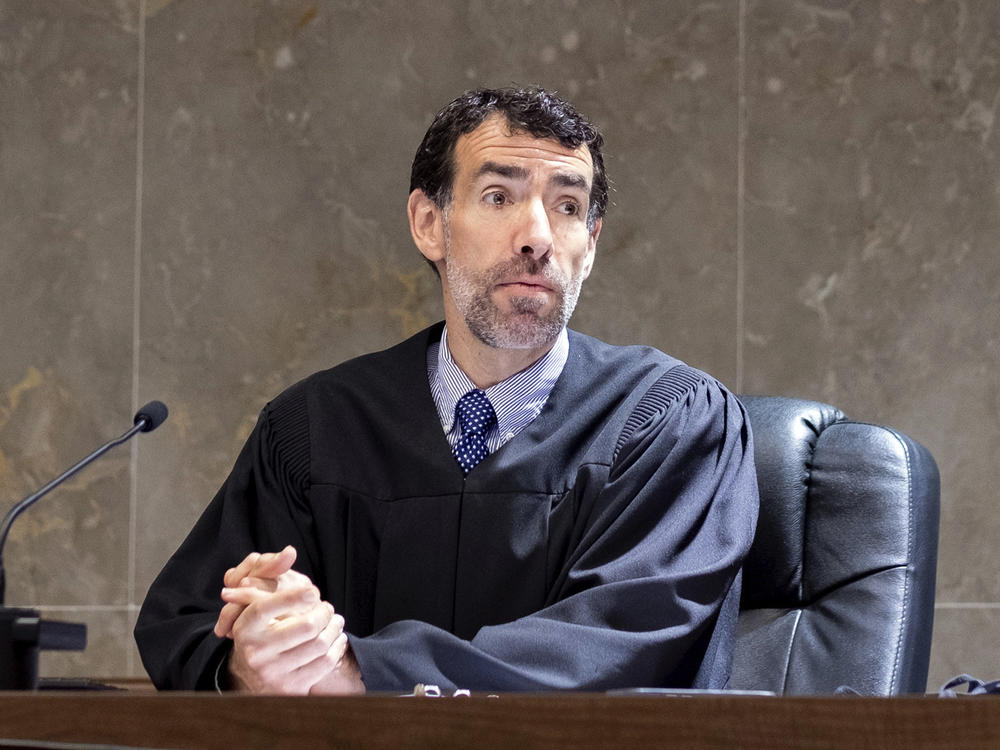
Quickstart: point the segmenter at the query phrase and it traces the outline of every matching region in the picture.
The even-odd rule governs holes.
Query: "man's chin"
[[[534,319],[542,318],[551,312],[549,294],[542,292],[534,294],[524,295],[513,295],[507,298],[505,306],[501,301],[497,308],[506,308],[504,315],[513,317],[528,316]]]
[[[502,322],[498,321],[484,329],[477,326],[471,327],[474,335],[491,348],[528,350],[545,348],[552,345],[562,329],[563,323],[549,318],[544,318],[532,313],[518,312],[507,314]]]

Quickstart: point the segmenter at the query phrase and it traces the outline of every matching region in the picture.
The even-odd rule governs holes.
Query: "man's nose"
[[[534,200],[527,203],[525,207],[525,213],[522,217],[518,234],[515,240],[515,250],[518,254],[529,255],[539,259],[550,254],[553,249],[553,239],[552,230],[548,214],[541,200]]]

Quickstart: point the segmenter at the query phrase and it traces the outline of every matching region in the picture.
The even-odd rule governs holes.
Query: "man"
[[[158,688],[217,688],[280,693],[350,693],[409,690],[417,683],[486,690],[597,689],[634,686],[723,687],[728,678],[739,596],[739,568],[752,540],[758,508],[750,435],[741,404],[714,379],[651,348],[610,346],[566,329],[583,281],[591,270],[609,194],[598,131],[566,103],[541,89],[472,91],[449,104],[434,120],[414,160],[407,211],[414,243],[440,275],[446,320],[394,347],[341,365],[297,383],[267,405],[224,486],[150,589],[135,630],[143,661]]]

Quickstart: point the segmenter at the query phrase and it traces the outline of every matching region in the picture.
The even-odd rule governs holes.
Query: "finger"
[[[334,640],[328,652],[328,656],[338,668],[346,653],[349,641],[347,634],[341,630]]]
[[[331,627],[331,622],[334,617],[340,617],[334,614],[332,606],[325,602],[320,602],[317,606],[305,611],[272,619],[268,624],[268,636],[276,646],[278,651],[288,651],[316,638],[319,634]],[[329,638],[334,638],[343,627],[341,618],[339,629],[335,622]]]
[[[226,602],[220,612],[213,630],[216,636],[222,638],[232,638],[232,627],[236,620],[253,600],[249,595],[233,599],[231,593],[225,593],[221,597]],[[244,578],[239,583],[240,587],[254,588],[263,592],[273,592],[277,586],[277,582],[272,579],[258,579]]]
[[[346,634],[340,633],[333,641],[325,651],[295,670],[294,676],[300,685],[306,685],[309,692],[327,678],[334,674],[339,669],[348,646],[348,639]]]
[[[294,563],[297,556],[297,550],[289,544],[278,553],[251,553],[237,566],[228,570],[224,576],[224,585],[232,587],[237,586],[242,579],[247,577],[274,578],[289,570]]]
[[[297,669],[328,653],[343,630],[343,620],[336,622],[331,605],[324,603],[306,615],[298,616],[274,623],[273,630],[281,634],[281,639],[289,646],[279,653],[290,669]]]
[[[279,579],[252,577],[248,577],[241,578],[236,587],[251,587],[262,591],[273,592],[278,589]]]
[[[221,595],[224,601],[246,607],[233,624],[234,635],[239,631],[248,633],[264,631],[272,621],[306,613],[320,603],[319,591],[313,585],[305,588],[273,592],[264,592],[254,588],[223,589]]]
[[[242,579],[237,587],[225,587],[220,595],[225,603],[217,619],[213,632],[220,638],[231,637],[235,622],[250,604],[264,600],[266,594],[279,590],[287,592],[315,590],[318,600],[318,591],[308,577],[295,571],[288,571],[280,575],[278,580],[249,578]],[[293,611],[298,611],[302,607],[292,603]],[[306,606],[310,603],[311,597],[307,597]]]
[[[251,570],[252,575],[258,577],[275,578],[285,572],[289,571],[297,558],[297,550],[292,545],[288,545],[277,553],[269,553],[262,555],[255,566]]]
[[[331,674],[335,669],[326,655],[329,650],[321,639],[317,639],[296,650],[279,655],[262,658],[251,652],[244,658],[234,653],[232,659],[240,670],[246,683],[257,686],[254,692],[285,694],[308,694],[313,686]]]
[[[273,594],[274,592],[263,591],[254,587],[249,587],[227,588],[223,588],[220,593],[220,596],[224,602],[239,605],[245,608],[256,601],[260,601]]]
[[[244,578],[250,576],[274,578],[289,569],[296,559],[297,553],[294,547],[289,545],[279,552],[275,553],[251,553],[237,566],[227,571],[224,577],[224,583],[229,586],[235,586]]]
[[[289,686],[294,686],[294,692],[306,693],[316,684],[338,668],[347,649],[347,637],[343,630],[343,621],[341,617],[338,623],[332,616],[330,623],[312,638],[280,654],[274,661],[275,671],[287,670]],[[332,608],[328,611],[332,614]]]
[[[351,670],[357,670],[357,666],[350,654],[350,647],[347,633],[342,633],[335,639],[325,658],[325,663],[332,666],[328,672],[310,687],[310,694],[344,694],[358,692],[356,682]]]
[[[276,582],[275,590],[283,590],[313,586],[313,582],[308,576],[293,570],[289,570],[279,575],[275,580]]]
[[[220,638],[232,638],[232,628],[236,620],[245,609],[244,605],[233,603],[226,603],[221,609],[215,625],[213,629],[214,634]]]
[[[251,552],[236,566],[227,570],[224,576],[224,585],[232,586],[236,585],[238,581],[249,573],[257,563],[261,555],[257,552]]]
[[[232,631],[236,621],[253,601],[261,600],[266,592],[262,592],[259,596],[247,593],[237,594],[237,590],[224,589],[221,597],[226,602],[220,611],[213,631],[219,638],[232,638]]]
[[[240,654],[240,659],[267,682],[273,681],[281,675],[289,673],[326,652],[343,628],[342,617],[331,625],[334,615],[331,605],[324,602],[306,612],[271,620],[264,628],[244,627],[244,622],[241,618],[234,627],[234,638],[235,648]]]
[[[254,587],[249,586],[234,588],[222,588],[220,596],[224,602],[247,607],[254,604],[258,605],[255,615],[269,619],[286,614],[301,612],[316,604],[319,600],[318,590],[314,586],[301,587],[271,592]]]
[[[248,576],[239,580],[233,587],[253,587],[265,591],[285,590],[298,587],[302,588],[312,586],[312,580],[307,576],[292,569],[274,578],[267,578]]]
[[[225,588],[221,590],[220,597],[225,603],[220,612],[213,630],[217,637],[232,637],[232,632],[236,621],[244,612],[250,604],[259,601],[263,601],[266,597],[271,596],[272,592],[249,586],[235,589]]]

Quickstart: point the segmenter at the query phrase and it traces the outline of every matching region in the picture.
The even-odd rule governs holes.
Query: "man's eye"
[[[577,203],[572,201],[568,201],[561,205],[561,210],[565,215],[570,216],[577,216],[580,212],[580,207]]]
[[[488,204],[497,206],[504,205],[508,202],[506,195],[501,192],[492,192],[485,195],[485,200]]]

